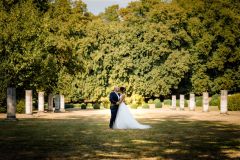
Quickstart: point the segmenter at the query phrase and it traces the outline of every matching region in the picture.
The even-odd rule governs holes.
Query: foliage
[[[73,104],[65,104],[65,108],[74,108]]]
[[[158,108],[162,108],[162,103],[160,101],[156,101],[158,102],[155,102],[155,107]]]
[[[133,102],[133,101],[132,97],[125,97],[125,103],[128,104],[132,104]]]
[[[135,95],[132,95],[131,99],[132,97],[132,103],[137,105],[140,106],[144,103],[144,99],[141,95],[137,94],[133,94]]]
[[[88,106],[84,103],[81,103],[80,107],[82,108],[80,109],[86,109],[87,107]]]
[[[161,99],[155,99],[154,102],[156,108],[162,108],[162,104],[160,100]]]
[[[100,103],[94,103],[93,105],[93,109],[100,109]]]
[[[23,99],[19,100],[18,99],[16,106],[16,112],[19,113],[25,113],[25,100]]]
[[[81,106],[82,105],[77,103],[75,104],[65,104],[65,108],[80,108]]]
[[[162,101],[159,100],[161,99],[155,99],[154,102],[155,104]]]
[[[6,113],[7,112],[7,108],[5,107],[1,107],[0,105],[0,113]]]
[[[86,107],[86,108],[91,109],[93,109],[93,104],[92,103],[88,103]]]
[[[108,97],[101,97],[101,99],[100,99],[104,108],[110,108],[110,102]]]
[[[142,106],[142,108],[147,109],[149,109],[149,105],[146,103],[145,102]]]
[[[153,0],[144,0],[132,2],[125,8],[120,8],[116,5],[110,6],[99,16],[95,16],[88,12],[86,4],[81,1],[59,0],[52,1],[26,0],[19,1],[0,1],[0,56],[0,106],[6,106],[6,90],[9,85],[21,90],[29,89],[45,91],[47,93],[59,93],[74,102],[86,99],[93,101],[97,101],[108,95],[114,85],[126,86],[127,94],[134,97],[131,103],[143,104],[143,97],[158,97],[173,94],[186,94],[193,92],[199,95],[205,90],[214,95],[224,89],[235,92],[240,89],[240,74],[235,74],[240,72],[240,34],[239,5],[231,0],[220,1],[192,0],[177,0],[168,2]],[[136,95],[141,98],[137,100]]]
[[[118,5],[113,5],[111,6],[106,8],[104,13],[101,15],[99,16],[102,16],[103,19],[108,22],[113,21],[119,21],[119,17],[118,13],[119,7]]]
[[[81,104],[73,104],[74,108],[80,108],[81,106]]]
[[[163,103],[165,104],[163,105],[171,106],[172,100],[170,99],[165,99]]]
[[[187,107],[188,106],[188,102],[185,98],[184,100],[184,107]],[[180,106],[180,99],[177,99],[176,102],[176,106]]]
[[[210,101],[209,104],[211,106],[220,106],[220,95],[216,94],[212,96]]]
[[[129,106],[133,109],[137,109],[138,106],[139,108],[139,105],[135,103],[134,103]]]
[[[149,99],[148,102],[148,104],[154,104],[154,101],[151,99]]]
[[[81,109],[87,109],[87,105],[85,103],[81,103]]]
[[[229,95],[228,98],[228,110],[231,111],[240,111],[240,93],[236,93],[238,94]]]
[[[203,97],[202,96],[198,96],[197,98],[196,96],[196,106],[201,107],[203,106]]]

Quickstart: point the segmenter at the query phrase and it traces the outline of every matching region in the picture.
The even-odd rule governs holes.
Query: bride
[[[117,114],[115,122],[113,126],[114,129],[147,129],[152,127],[148,125],[146,125],[140,124],[133,116],[130,111],[126,104],[124,102],[125,98],[125,94],[124,94],[126,90],[124,87],[120,87],[121,96],[120,97],[120,103]]]

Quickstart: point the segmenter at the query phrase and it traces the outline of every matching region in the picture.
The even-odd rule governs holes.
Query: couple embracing
[[[110,108],[111,112],[111,115],[109,127],[112,129],[147,129],[152,127],[148,125],[146,125],[140,124],[133,116],[130,111],[128,107],[125,103],[125,94],[126,88],[124,87],[120,87],[115,86],[113,91],[111,92],[109,97],[111,104]]]

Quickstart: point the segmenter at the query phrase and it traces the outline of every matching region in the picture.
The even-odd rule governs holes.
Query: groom
[[[112,130],[113,126],[113,125],[115,121],[118,110],[119,104],[118,102],[120,98],[120,96],[118,92],[119,91],[119,87],[115,86],[113,91],[111,92],[109,97],[111,105],[110,104],[111,116],[109,126]]]

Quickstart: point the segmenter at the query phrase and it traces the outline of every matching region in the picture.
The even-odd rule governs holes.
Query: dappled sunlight
[[[144,140],[133,140],[131,141],[135,144],[157,144],[157,142]]]
[[[175,153],[179,151],[179,149],[168,149],[164,150],[164,152],[169,154],[170,153]]]
[[[112,147],[110,146],[115,147],[119,147],[124,146],[122,144],[118,143],[104,143],[103,146],[108,146]]]
[[[119,152],[110,152],[108,153],[100,151],[96,151],[96,155],[100,158],[112,158],[110,159],[114,158],[115,159],[116,158],[125,159],[129,159],[133,156],[130,154],[124,153],[120,154]]]
[[[231,149],[227,150],[224,150],[220,151],[222,152],[228,156],[228,157],[233,158],[240,158],[240,153],[238,148],[238,150],[236,149]]]
[[[180,144],[182,142],[178,141],[172,141],[171,144]]]
[[[9,122],[0,120],[0,148],[1,152],[0,155],[2,159],[14,159],[17,155],[21,158],[33,159],[39,157],[42,159],[129,159],[169,159],[173,160],[190,159],[230,159],[234,160],[239,157],[240,139],[239,135],[240,131],[240,126],[229,122],[212,120],[210,115],[208,121],[201,120],[197,120],[189,115],[179,115],[173,112],[159,113],[157,114],[153,111],[148,111],[146,117],[138,118],[140,123],[151,124],[152,128],[147,130],[112,130],[108,128],[108,111],[101,111],[101,114],[96,111],[79,112],[58,114],[48,114],[43,118],[39,117],[30,119],[28,117],[24,119],[20,119],[16,122]],[[14,150],[10,155],[10,147]],[[57,117],[50,118],[52,115]]]

